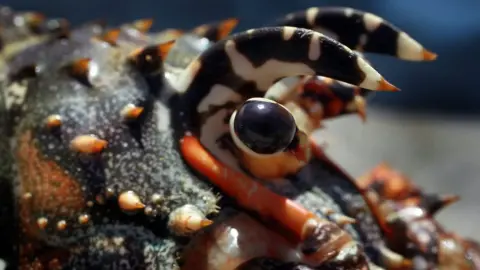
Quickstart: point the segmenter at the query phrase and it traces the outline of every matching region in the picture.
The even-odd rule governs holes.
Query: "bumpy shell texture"
[[[438,210],[456,200],[456,196],[442,196],[425,192],[387,164],[381,165],[357,181],[333,163],[311,136],[324,120],[356,113],[365,121],[367,97],[370,91],[398,91],[364,58],[363,53],[385,54],[406,61],[433,61],[436,56],[407,34],[376,15],[349,8],[312,8],[287,15],[273,25],[231,35],[239,20],[232,18],[199,26],[190,30],[170,29],[155,33],[149,31],[153,20],[144,19],[118,26],[108,26],[98,20],[71,28],[64,19],[47,19],[39,13],[16,11],[0,6],[0,220],[0,258],[6,261],[7,269],[205,269],[480,269],[480,245],[445,229],[433,217]],[[253,97],[287,108],[297,124],[294,139],[286,149],[274,155],[260,155],[245,148],[231,128],[237,110]]]

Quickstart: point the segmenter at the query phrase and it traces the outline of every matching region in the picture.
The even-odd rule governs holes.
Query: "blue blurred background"
[[[280,1],[242,0],[177,0],[173,1],[143,0],[127,1],[97,0],[70,1],[66,0],[0,0],[0,4],[15,8],[40,11],[51,17],[64,17],[74,24],[101,18],[112,24],[118,24],[140,18],[155,18],[154,31],[169,27],[188,29],[201,24],[236,16],[240,21],[237,31],[265,25],[290,12],[314,6],[348,6],[377,14],[401,28],[426,47],[439,55],[438,61],[427,63],[403,62],[389,57],[369,56],[373,64],[387,79],[402,89],[400,93],[378,93],[370,103],[367,124],[361,124],[356,117],[348,117],[328,123],[326,129],[317,134],[328,141],[328,151],[335,160],[356,177],[380,162],[385,160],[414,178],[416,182],[433,192],[454,193],[462,195],[462,201],[442,212],[438,218],[450,229],[458,231],[461,235],[473,237],[479,240],[478,225],[480,221],[480,182],[478,178],[480,174],[480,123],[476,115],[480,113],[480,67],[480,1],[476,0],[362,0],[324,1],[312,0]]]
[[[265,0],[177,0],[173,1],[143,0],[128,1],[98,0],[68,1],[62,0],[2,0],[0,3],[19,9],[31,9],[41,11],[50,16],[66,17],[73,23],[80,23],[90,19],[103,18],[110,23],[116,24],[144,17],[155,17],[154,28],[158,30],[168,27],[174,27],[187,29],[208,22],[235,16],[241,20],[237,30],[242,30],[266,24],[294,10],[300,10],[313,6],[331,5],[338,6],[349,6],[378,14],[405,30],[428,48],[440,55],[436,63],[407,63],[384,57],[372,57],[375,65],[391,81],[404,91],[400,94],[387,94],[377,95],[372,104],[391,108],[406,107],[413,110],[426,110],[441,113],[480,113],[480,108],[477,101],[480,97],[480,80],[477,80],[478,72],[478,64],[480,52],[480,0],[460,0],[456,1],[442,0],[362,0],[326,0],[322,1],[314,0],[281,1]]]

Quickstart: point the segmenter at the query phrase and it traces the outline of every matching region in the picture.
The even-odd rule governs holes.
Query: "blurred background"
[[[312,0],[280,1],[266,0],[177,0],[171,1],[149,0],[88,0],[76,1],[54,0],[0,0],[0,4],[19,9],[37,10],[51,17],[64,17],[74,24],[101,18],[112,24],[117,24],[140,18],[155,18],[154,31],[170,27],[188,29],[201,24],[236,16],[240,21],[237,31],[265,25],[288,13],[314,6],[348,6],[377,14],[401,28],[426,47],[439,55],[438,61],[427,63],[403,62],[389,57],[369,56],[374,66],[391,82],[400,88],[402,92],[377,94],[370,102],[367,124],[362,124],[357,117],[351,116],[329,122],[319,136],[328,141],[328,151],[335,161],[355,176],[359,176],[384,160],[413,178],[417,183],[432,192],[461,194],[462,200],[439,214],[439,218],[449,230],[480,240],[479,226],[480,222],[480,120],[478,116],[480,112],[480,26],[480,0],[460,0],[456,1],[442,0],[349,0],[324,1]]]

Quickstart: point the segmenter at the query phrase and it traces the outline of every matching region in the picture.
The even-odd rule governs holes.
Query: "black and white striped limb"
[[[264,96],[267,90],[276,82],[283,78],[301,75],[319,75],[346,82],[369,90],[386,91],[399,91],[396,87],[387,82],[376,70],[354,52],[340,43],[322,34],[311,30],[292,27],[268,27],[248,31],[234,35],[215,44],[200,55],[198,59],[194,60],[179,78],[175,86],[179,91],[188,90],[183,96],[191,106],[195,108],[196,113],[202,113],[207,111],[213,106],[220,106],[230,103],[239,104],[251,97]]]
[[[418,42],[402,30],[380,17],[371,13],[346,7],[312,7],[304,11],[301,11],[289,14],[276,22],[275,26],[290,26],[311,29],[325,34],[337,40],[352,49],[358,51],[389,55],[396,57],[403,60],[414,61],[431,61],[436,59],[437,55],[426,49]]]

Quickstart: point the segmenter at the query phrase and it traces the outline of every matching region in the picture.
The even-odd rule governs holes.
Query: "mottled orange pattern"
[[[47,160],[40,154],[30,130],[19,137],[19,143],[17,151],[17,161],[19,173],[19,191],[22,196],[19,196],[20,218],[24,228],[24,232],[30,236],[35,236],[39,233],[38,228],[37,219],[43,217],[47,218],[52,217],[56,218],[54,222],[48,222],[47,227],[56,226],[56,222],[63,218],[67,219],[71,218],[76,220],[78,215],[85,206],[85,201],[81,187],[77,181],[70,176],[57,164],[53,161]]]

